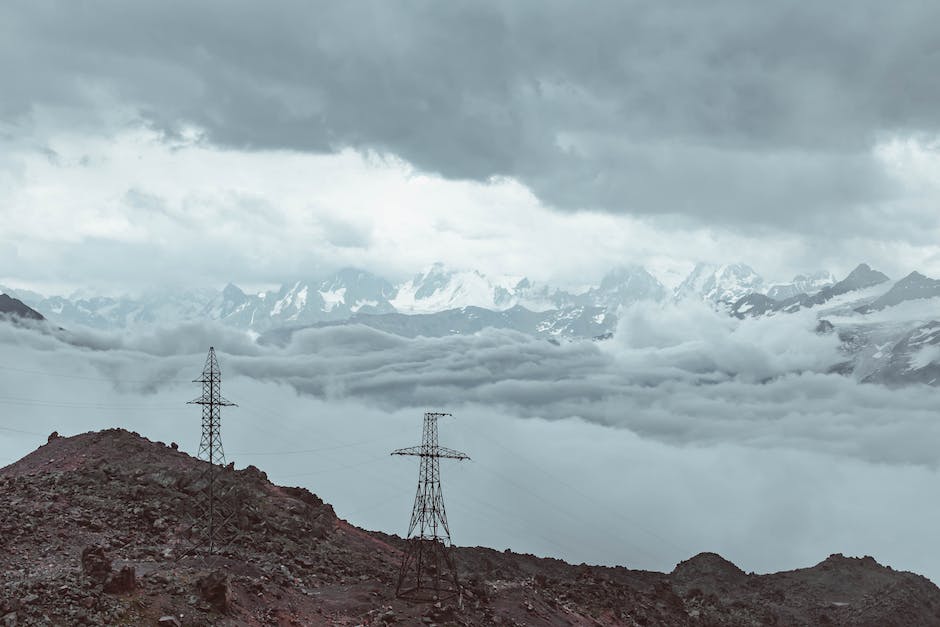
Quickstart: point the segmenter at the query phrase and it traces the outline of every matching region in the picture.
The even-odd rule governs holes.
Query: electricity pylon
[[[459,591],[457,572],[451,549],[451,541],[441,487],[439,462],[441,458],[461,460],[470,459],[464,453],[438,445],[437,418],[452,414],[428,412],[424,415],[422,445],[394,450],[391,455],[407,455],[420,457],[418,485],[396,589],[397,597],[418,601],[428,601],[444,599],[456,595]]]
[[[224,491],[218,477],[224,466],[225,460],[221,437],[221,406],[238,406],[221,396],[221,371],[215,354],[214,347],[210,347],[202,375],[192,382],[204,384],[202,395],[186,404],[198,404],[202,406],[202,435],[197,457],[207,462],[200,483],[205,480],[206,484],[202,491],[202,510],[199,514],[202,524],[202,536],[192,548],[204,548],[209,556],[215,553],[219,538],[220,529],[225,517],[221,505]]]

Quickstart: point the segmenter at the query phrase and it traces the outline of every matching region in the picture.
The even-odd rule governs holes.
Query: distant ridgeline
[[[363,326],[403,337],[440,337],[475,334],[488,329],[502,329],[557,343],[581,340],[604,341],[614,337],[622,312],[635,306],[698,302],[740,319],[769,318],[810,311],[815,319],[805,328],[838,335],[846,360],[826,368],[865,381],[894,384],[921,383],[940,385],[940,365],[929,358],[940,339],[931,299],[940,298],[940,282],[915,271],[897,281],[862,263],[840,281],[826,271],[797,275],[788,283],[768,283],[745,263],[717,265],[699,264],[672,290],[641,266],[625,266],[611,271],[596,285],[569,291],[517,277],[491,277],[475,271],[455,271],[438,264],[397,285],[366,271],[346,268],[324,279],[296,280],[264,293],[246,293],[231,283],[221,290],[166,290],[130,297],[76,295],[47,297],[30,291],[6,289],[5,306],[21,318],[41,319],[40,314],[63,328],[82,326],[106,330],[176,324],[187,321],[213,321],[260,334],[260,343],[279,344],[289,342],[296,330],[347,325]],[[891,317],[893,336],[885,338],[884,318]],[[873,339],[876,330],[880,334],[876,349]]]
[[[38,320],[40,321],[46,319],[40,313],[28,306],[18,299],[13,298],[6,294],[0,294],[0,315],[16,319],[17,318],[23,319]]]

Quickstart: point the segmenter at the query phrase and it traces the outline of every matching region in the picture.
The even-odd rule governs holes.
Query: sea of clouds
[[[390,450],[419,443],[422,411],[453,411],[440,425],[441,444],[467,452],[472,462],[442,462],[446,503],[455,542],[562,557],[569,560],[664,570],[700,551],[717,551],[747,570],[766,572],[812,565],[834,552],[872,556],[897,568],[917,571],[940,582],[940,566],[929,550],[940,501],[931,497],[937,481],[938,390],[919,386],[891,389],[826,372],[843,359],[835,336],[815,334],[812,314],[738,321],[691,302],[665,306],[642,305],[623,311],[615,338],[605,342],[554,343],[508,331],[489,330],[470,336],[406,339],[356,325],[296,331],[284,345],[264,344],[235,329],[200,323],[116,334],[77,329],[51,331],[0,323],[0,408],[0,463],[12,462],[41,444],[53,429],[65,435],[118,425],[192,452],[198,447],[200,411],[186,402],[202,392],[191,380],[200,374],[208,347],[215,346],[223,369],[223,394],[240,405],[223,411],[223,440],[229,461],[262,467],[274,482],[306,486],[334,505],[339,515],[361,526],[400,534],[405,532],[415,490],[416,460],[389,456]]]

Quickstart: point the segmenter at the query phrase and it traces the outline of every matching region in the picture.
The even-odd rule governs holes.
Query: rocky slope
[[[26,305],[20,300],[13,298],[6,294],[0,294],[0,316],[3,316],[18,319],[36,320],[40,321],[45,318],[38,312]]]
[[[461,602],[412,604],[394,598],[394,580],[402,546],[401,538],[354,528],[307,489],[274,486],[258,468],[226,469],[221,482],[238,488],[237,538],[211,562],[183,555],[191,542],[186,530],[195,511],[204,464],[169,446],[117,429],[65,438],[53,435],[45,446],[0,471],[0,617],[9,625],[55,624],[160,625],[699,625],[940,625],[940,589],[923,577],[882,567],[871,558],[831,557],[811,568],[769,575],[747,574],[715,554],[701,554],[681,563],[669,574],[580,565],[482,548],[458,548],[456,554],[465,588]]]
[[[856,309],[859,313],[867,313],[895,306],[907,301],[934,298],[940,296],[940,280],[929,278],[917,272],[913,272],[897,282],[884,294],[869,304],[861,306]]]
[[[824,304],[836,297],[887,282],[889,278],[879,271],[873,269],[867,264],[863,263],[858,266],[843,280],[827,286],[812,294],[801,293],[781,300],[776,300],[765,294],[754,292],[737,299],[730,305],[730,313],[739,318],[759,316],[780,312],[791,313],[806,308],[810,308]]]

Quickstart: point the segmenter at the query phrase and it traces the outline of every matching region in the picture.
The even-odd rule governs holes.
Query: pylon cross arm
[[[238,405],[221,396],[213,400],[208,396],[204,395],[202,396],[187,402],[187,404],[212,404],[220,406],[236,406]]]
[[[461,460],[470,460],[469,456],[464,453],[445,447],[436,447],[435,452],[436,457]]]
[[[436,447],[415,446],[395,450],[390,455],[401,455],[422,456],[462,460],[470,460],[469,456],[461,452],[444,447]]]

